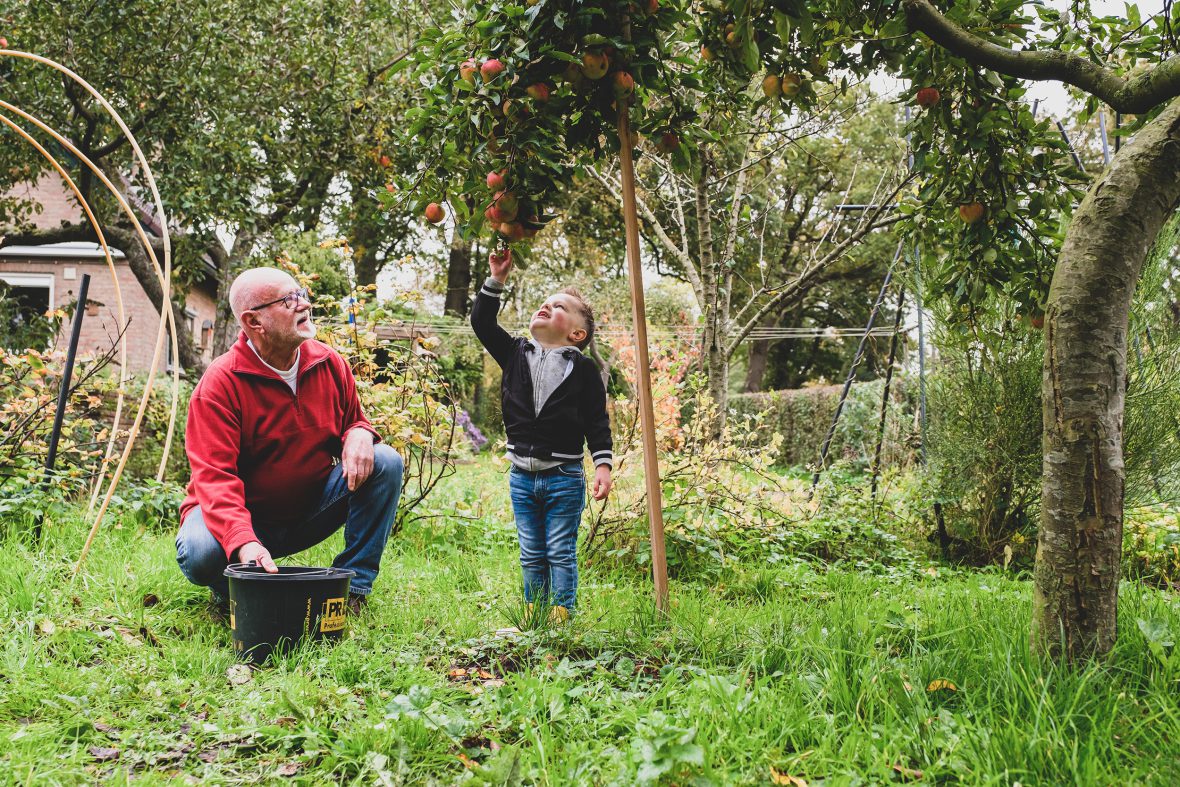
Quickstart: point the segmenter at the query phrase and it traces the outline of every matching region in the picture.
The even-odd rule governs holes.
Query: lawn
[[[1030,582],[999,573],[932,569],[915,577],[804,562],[732,566],[709,579],[675,578],[669,616],[656,615],[641,571],[600,564],[583,568],[579,617],[566,627],[504,632],[520,618],[514,540],[503,482],[488,463],[461,466],[433,503],[440,510],[462,510],[465,516],[415,522],[390,544],[372,603],[336,648],[308,647],[259,670],[236,669],[228,629],[207,614],[204,593],[184,581],[174,562],[172,534],[111,527],[102,533],[81,577],[71,583],[68,571],[84,536],[80,516],[53,523],[40,549],[10,531],[0,552],[0,619],[9,633],[0,647],[0,783],[156,783],[570,784],[1173,784],[1180,781],[1180,659],[1170,644],[1180,632],[1180,598],[1133,583],[1123,586],[1120,644],[1103,665],[1068,669],[1041,662],[1027,652]],[[301,557],[300,563],[327,564],[338,545],[335,541]]]

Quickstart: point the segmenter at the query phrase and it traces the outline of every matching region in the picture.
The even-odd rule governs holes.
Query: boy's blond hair
[[[589,344],[593,338],[595,331],[595,319],[592,307],[579,290],[575,287],[570,286],[560,290],[560,293],[570,296],[576,303],[578,310],[583,318],[585,324],[586,336],[582,341],[577,343],[578,349],[585,349]]]

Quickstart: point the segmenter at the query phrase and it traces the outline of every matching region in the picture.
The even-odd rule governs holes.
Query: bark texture
[[[452,239],[449,250],[447,272],[447,287],[444,306],[444,314],[462,318],[466,316],[468,310],[472,275],[472,241],[462,238],[457,230]]]
[[[1132,298],[1144,261],[1164,224],[1180,204],[1180,100],[1175,100],[1125,146],[1083,200],[1070,225],[1053,278],[1048,302],[1042,396],[1044,421],[1042,503],[1034,587],[1033,645],[1043,652],[1073,659],[1105,654],[1117,637],[1117,596],[1120,573],[1124,494],[1123,430],[1128,318]]]

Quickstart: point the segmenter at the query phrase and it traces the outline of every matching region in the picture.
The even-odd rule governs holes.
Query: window
[[[11,348],[20,348],[52,343],[53,338],[48,329],[50,325],[44,316],[54,304],[54,276],[50,274],[0,272],[0,280],[4,286],[0,287],[0,342]]]

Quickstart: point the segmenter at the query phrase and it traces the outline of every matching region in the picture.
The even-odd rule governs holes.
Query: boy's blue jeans
[[[325,540],[344,525],[344,550],[333,560],[333,566],[357,572],[350,584],[350,594],[368,595],[372,590],[382,555],[392,527],[402,486],[403,460],[394,449],[384,444],[375,444],[372,474],[358,489],[350,493],[339,463],[332,471],[324,487],[319,508],[301,523],[287,527],[267,527],[265,523],[253,523],[259,540],[275,558],[293,555]],[[228,580],[223,573],[228,564],[224,549],[206,527],[201,510],[197,506],[185,518],[176,539],[177,560],[183,574],[194,584],[210,587],[214,594],[222,599],[228,599]]]
[[[576,551],[578,530],[586,496],[586,480],[581,462],[572,462],[539,472],[530,472],[513,467],[510,472],[510,487],[513,510],[518,531],[525,601],[531,603],[537,600],[574,611],[578,580]]]

